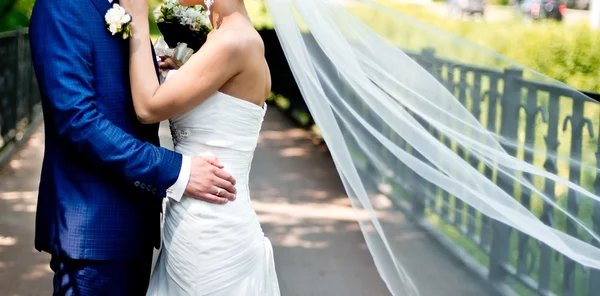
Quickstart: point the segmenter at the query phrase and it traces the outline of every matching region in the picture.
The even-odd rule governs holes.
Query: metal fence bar
[[[527,100],[526,104],[520,106],[524,111],[526,116],[525,133],[525,142],[527,146],[532,147],[534,143],[535,127],[536,118],[539,111],[537,103],[537,88],[533,87],[527,90]],[[518,254],[516,275],[520,276],[529,275],[533,268],[532,264],[528,264],[530,252],[529,241],[530,243],[529,236],[521,232],[518,235],[518,247],[517,252]],[[527,188],[523,188],[521,194],[521,203],[524,207],[529,208],[531,207],[531,191]],[[524,160],[529,163],[531,163],[533,159],[533,152],[525,150],[524,153]],[[523,177],[532,185],[532,176],[526,172]]]
[[[481,105],[483,101],[482,92],[481,94],[482,86],[482,77],[481,73],[476,72],[472,72],[473,76],[473,84],[470,88],[468,93],[470,96],[472,103],[471,110],[470,110],[474,117],[481,121]],[[473,207],[468,206],[467,234],[475,240],[477,244],[481,247],[482,241],[481,235],[477,233],[477,221],[481,218]],[[476,158],[469,155],[469,162],[473,167],[477,169],[481,163]]]
[[[41,121],[40,102],[40,97],[31,61],[27,29],[0,33],[0,56],[4,57],[0,61],[0,168],[6,162],[18,146],[25,142],[36,127],[36,123]]]
[[[600,295],[600,270],[591,270],[590,273],[588,288],[590,295]],[[592,217],[593,223],[593,229],[596,233],[600,233],[600,202],[595,202],[594,205]],[[595,167],[600,168],[600,136],[598,136],[596,141],[597,145],[596,153],[595,154],[597,163]],[[600,174],[597,174],[595,178],[594,187],[596,193],[600,193]],[[591,242],[595,247],[600,247],[600,241],[595,239]]]
[[[517,78],[522,76],[522,70],[514,69],[506,69],[504,79],[504,92],[501,100],[502,112],[501,127],[500,132],[501,136],[508,138],[513,138],[517,135],[519,122],[518,118],[520,105],[521,89]],[[490,252],[489,275],[491,282],[502,282],[506,281],[507,273],[505,268],[508,263],[510,248],[510,237],[511,227],[499,222],[493,221],[493,234],[491,251]],[[497,177],[497,182],[500,187],[510,195],[513,195],[514,189],[514,181],[500,174]],[[506,153],[514,157],[516,154],[516,149],[512,146],[505,146]]]
[[[557,174],[557,168],[556,159],[551,155],[558,150],[559,143],[558,138],[559,115],[560,107],[558,95],[551,93],[548,109],[549,113],[548,126],[548,130],[545,139],[546,147],[549,152],[546,153],[546,159],[544,165],[545,170],[552,174]],[[549,246],[542,243],[540,245],[540,264],[538,290],[541,294],[550,292],[551,277],[552,275],[552,256],[554,252]],[[542,214],[540,218],[542,222],[554,228],[554,207],[549,203],[544,203]],[[544,194],[555,201],[555,182],[546,178],[544,186]]]
[[[573,100],[573,109],[572,114],[566,117],[563,124],[563,130],[566,130],[568,121],[571,123],[571,138],[570,157],[576,162],[581,162],[583,131],[586,126],[592,139],[594,135],[591,120],[584,117],[584,101],[580,100]],[[575,262],[565,256],[564,273],[564,282],[563,291],[564,295],[571,296],[575,294]],[[568,194],[567,211],[575,216],[579,216],[579,197],[570,189]],[[569,171],[569,180],[575,184],[580,185],[581,170],[579,166],[575,165],[571,165]],[[573,236],[577,236],[579,227],[572,219],[567,219],[567,233]]]
[[[490,83],[489,81],[490,87],[487,93],[487,110],[488,110],[486,126],[487,130],[496,131],[497,129],[497,111],[498,105],[501,95],[499,91],[499,87],[501,80],[501,75],[489,75]],[[491,250],[492,240],[492,220],[486,216],[482,216],[482,227],[480,231],[482,239],[481,242],[481,246],[488,254]],[[490,181],[495,173],[489,166],[485,166],[484,174]]]

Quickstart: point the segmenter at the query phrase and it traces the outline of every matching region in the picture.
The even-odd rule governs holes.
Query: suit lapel
[[[108,10],[112,7],[112,4],[107,0],[91,0],[94,4],[100,14],[104,17],[104,16]]]
[[[91,0],[94,4],[99,13],[104,17],[104,16],[108,10],[112,7],[112,4],[107,0]],[[158,78],[160,74],[159,73],[158,65],[156,60],[156,56],[153,48],[151,40],[148,41],[151,43],[151,45],[153,60],[154,65],[157,77]],[[118,3],[118,0],[116,0],[112,2],[114,3]]]

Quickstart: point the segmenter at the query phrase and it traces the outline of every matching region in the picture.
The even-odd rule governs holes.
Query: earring
[[[207,12],[206,13],[209,18],[210,16],[210,8],[214,2],[214,0],[204,0],[205,5],[207,9]]]

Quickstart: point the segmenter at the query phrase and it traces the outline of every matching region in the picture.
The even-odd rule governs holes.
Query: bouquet
[[[203,45],[206,40],[207,35],[212,29],[210,21],[205,9],[201,5],[193,6],[181,6],[178,0],[163,0],[166,1],[155,9],[154,13],[155,19],[158,27],[164,37],[164,40],[170,48],[176,48],[180,43],[184,43],[195,52]]]
[[[157,39],[154,45],[155,50],[157,57],[158,62],[162,59],[159,57],[171,57],[176,65],[180,67],[191,57],[195,50],[188,48],[186,43],[180,43],[174,48],[169,48],[168,44],[165,41],[162,36]],[[160,77],[159,76],[161,85],[167,77],[169,70],[161,70]]]

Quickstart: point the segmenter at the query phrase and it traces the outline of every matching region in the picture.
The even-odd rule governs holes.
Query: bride
[[[237,181],[237,200],[221,205],[184,197],[180,202],[168,201],[164,227],[164,245],[151,279],[148,295],[244,295],[267,296],[280,294],[274,264],[271,243],[265,238],[251,203],[248,185],[250,167],[266,108],[265,102],[271,86],[269,69],[264,57],[264,46],[258,32],[254,29],[242,0],[219,0],[204,7],[210,11],[213,29],[202,48],[160,87],[153,67],[149,32],[147,0],[121,0],[122,4],[132,16],[130,47],[130,79],[134,107],[139,120],[144,123],[154,123],[170,119],[176,151],[185,155],[214,154]],[[203,0],[181,0],[182,5],[205,5]]]

